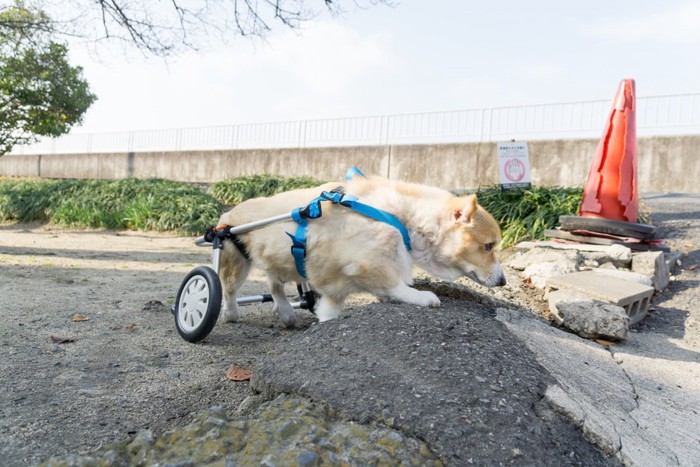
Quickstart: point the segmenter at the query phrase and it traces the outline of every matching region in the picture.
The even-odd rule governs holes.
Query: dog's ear
[[[462,198],[460,198],[461,204],[459,208],[452,211],[452,217],[455,222],[460,222],[469,225],[473,222],[474,216],[477,210],[477,199],[475,193]]]

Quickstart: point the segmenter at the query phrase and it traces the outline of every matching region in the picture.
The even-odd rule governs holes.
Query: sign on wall
[[[531,180],[528,146],[526,142],[509,141],[511,142],[497,142],[497,152],[499,167],[499,180],[502,188],[507,189],[512,188],[529,187]]]

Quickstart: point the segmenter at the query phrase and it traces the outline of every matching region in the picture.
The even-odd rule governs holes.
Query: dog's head
[[[489,287],[505,285],[506,281],[501,266],[496,258],[495,252],[501,241],[500,229],[494,218],[482,207],[477,202],[476,194],[463,197],[455,198],[449,207],[448,218],[442,220],[444,224],[444,236],[440,246],[440,256],[447,261],[441,275],[447,279],[453,280],[463,275],[469,277],[479,283]]]

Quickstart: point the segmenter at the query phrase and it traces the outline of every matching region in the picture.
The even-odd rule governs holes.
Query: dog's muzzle
[[[480,277],[477,273],[473,271],[466,274],[466,276],[478,283],[484,286],[489,287],[504,286],[507,282],[502,270],[499,265],[499,267],[485,278]]]

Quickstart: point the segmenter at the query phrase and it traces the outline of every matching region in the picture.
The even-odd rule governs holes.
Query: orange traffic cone
[[[633,79],[626,79],[620,83],[603,135],[598,145],[584,190],[581,204],[579,208],[579,216],[601,218],[636,223],[638,219],[637,166],[636,124],[635,119],[635,84]]]

